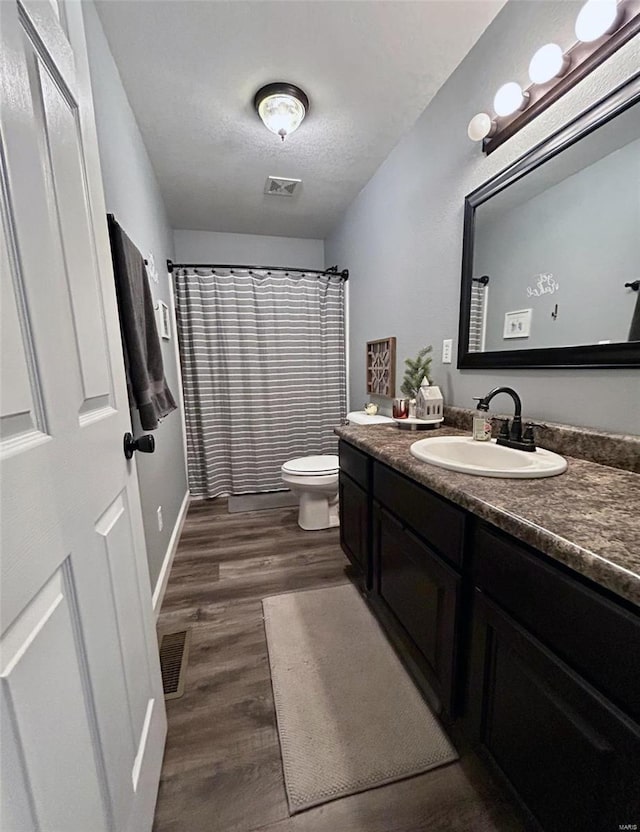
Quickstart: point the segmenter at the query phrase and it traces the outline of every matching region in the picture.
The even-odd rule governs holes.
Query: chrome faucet
[[[514,389],[504,386],[495,388],[483,397],[473,397],[478,402],[477,409],[488,413],[490,401],[501,392],[510,395],[514,403],[514,416],[510,426],[508,419],[504,419],[496,444],[525,451],[536,451],[533,430],[537,425],[532,422],[526,423],[524,433],[522,426],[522,405],[520,397]]]

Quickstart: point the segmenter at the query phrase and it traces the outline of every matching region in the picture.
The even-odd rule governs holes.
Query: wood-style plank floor
[[[305,533],[296,524],[297,511],[291,508],[229,515],[225,500],[193,502],[185,524],[158,623],[159,628],[185,624],[193,629],[184,697],[167,701],[168,734],[153,832],[393,832],[522,832],[513,810],[483,772],[473,754],[463,753],[459,762],[407,780],[329,803],[289,818],[286,799],[260,600],[272,594],[342,583],[349,579],[348,563],[339,546],[337,529]]]

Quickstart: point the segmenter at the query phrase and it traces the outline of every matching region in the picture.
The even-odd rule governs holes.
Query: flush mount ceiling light
[[[524,91],[518,83],[514,82],[508,82],[499,88],[495,95],[493,104],[496,114],[500,116],[508,116],[519,110],[523,109],[529,97],[529,93]]]
[[[554,78],[559,77],[565,72],[569,65],[570,61],[569,57],[565,56],[560,46],[554,43],[549,43],[540,48],[533,56],[529,65],[529,77],[532,83],[539,84],[545,84]]]
[[[309,109],[309,101],[307,95],[297,86],[283,82],[267,84],[257,92],[254,98],[254,107],[268,130],[281,137],[282,141],[299,127]]]
[[[575,34],[579,41],[586,42],[592,42],[613,31],[619,21],[621,14],[621,9],[616,0],[587,0],[578,15],[575,25]]]

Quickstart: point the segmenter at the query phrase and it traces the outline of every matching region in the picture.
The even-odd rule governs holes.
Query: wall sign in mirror
[[[572,366],[592,367],[640,366],[640,265],[640,73],[466,198],[461,292],[459,368],[478,368]]]

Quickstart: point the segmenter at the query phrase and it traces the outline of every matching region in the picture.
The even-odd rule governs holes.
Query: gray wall
[[[495,212],[491,200],[476,209],[475,229],[474,274],[490,274],[485,350],[521,349],[596,343],[603,340],[618,342],[627,341],[636,298],[635,293],[623,285],[636,278],[640,262],[640,143],[639,139],[608,155],[530,199]],[[531,337],[511,340],[502,338],[505,312],[524,308],[532,308]],[[526,288],[536,286],[536,274],[552,274],[559,287],[555,293],[529,296]],[[557,305],[557,318],[551,317]]]
[[[155,299],[161,299],[172,308],[171,288],[166,268],[166,258],[173,258],[173,239],[156,179],[141,136],[93,3],[83,3],[101,163],[107,210],[112,213],[144,256],[152,252],[160,278],[159,283],[149,282]],[[182,416],[180,411],[170,414],[154,433],[156,440],[156,452],[152,455],[136,455],[151,585],[154,590],[187,487],[185,466]],[[164,367],[169,386],[177,401],[179,394],[179,373],[175,349],[175,330],[170,341],[162,341]],[[157,506],[162,506],[164,530],[158,531]],[[136,415],[136,434],[141,431]]]
[[[493,385],[511,383],[523,396],[526,416],[614,431],[640,433],[640,374],[638,370],[458,371],[454,365],[441,364],[441,340],[457,337],[464,196],[632,74],[640,64],[640,38],[636,38],[489,157],[484,157],[478,144],[471,143],[465,133],[470,116],[491,106],[493,92],[508,79],[518,80],[525,85],[529,58],[541,44],[557,39],[562,43],[573,43],[572,28],[580,3],[523,0],[507,3],[467,57],[434,98],[411,131],[399,143],[347,211],[325,243],[326,261],[350,268],[351,403],[365,401],[365,341],[395,335],[400,379],[403,359],[430,342],[434,345],[433,375],[449,404],[473,407],[472,396],[485,394]],[[508,410],[509,402],[497,400],[496,407]]]
[[[253,265],[278,265],[316,269],[324,269],[324,244],[323,240],[216,232],[176,230],[174,236],[175,262]]]

